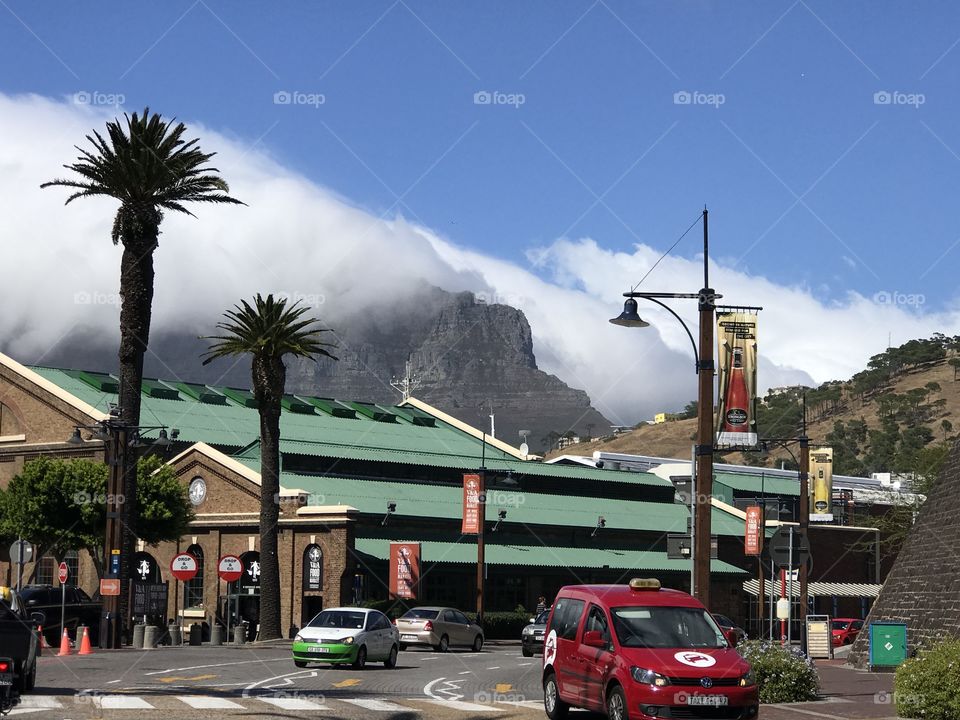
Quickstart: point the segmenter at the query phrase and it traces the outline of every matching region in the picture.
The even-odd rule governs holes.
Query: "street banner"
[[[462,534],[479,534],[480,530],[481,495],[484,491],[483,484],[483,477],[479,474],[464,474],[463,485]]]
[[[746,508],[745,529],[745,554],[756,556],[761,554],[763,543],[763,525],[762,508],[759,506],[749,506]]]
[[[745,312],[717,311],[718,369],[718,398],[715,417],[716,445],[719,448],[756,446],[758,439],[756,422],[757,380],[757,314]]]
[[[410,542],[412,543],[390,543],[390,566],[389,589],[391,597],[399,599],[417,599],[418,586],[420,575],[420,557],[421,547],[420,543]]]
[[[809,460],[808,482],[813,495],[809,520],[815,522],[828,522],[833,521],[834,517],[832,513],[832,492],[833,450],[829,447],[810,449]]]

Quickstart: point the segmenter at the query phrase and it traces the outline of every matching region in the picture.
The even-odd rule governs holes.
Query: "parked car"
[[[27,612],[31,614],[39,613],[43,616],[39,623],[42,627],[44,638],[51,647],[58,647],[63,630],[61,626],[61,607],[62,595],[61,588],[50,585],[26,585],[19,594]],[[99,628],[102,609],[102,603],[91,599],[83,590],[74,586],[66,585],[65,624],[70,638],[75,641],[77,627],[83,625],[89,628],[88,633],[91,643],[95,644],[99,643]]]
[[[483,629],[477,624],[471,621],[460,611],[452,608],[438,607],[418,607],[410,610],[394,622],[400,635],[401,651],[411,645],[429,646],[439,652],[446,652],[450,646],[467,646],[478,652],[482,649],[485,640]]]
[[[855,640],[863,626],[864,621],[856,618],[835,618],[832,622],[832,644],[836,647],[850,644]]]
[[[382,662],[386,668],[395,668],[400,645],[397,630],[382,612],[367,608],[345,607],[323,610],[296,634],[292,647],[294,663],[298,667],[306,667],[308,663],[350,664],[357,669],[362,669],[368,661]]]
[[[727,616],[721,614],[711,613],[714,619],[726,635],[732,631],[737,638],[736,645],[747,639],[747,634],[745,630],[737,625]]]
[[[536,618],[530,618],[530,624],[525,627],[522,632],[522,655],[525,657],[531,657],[536,653],[543,653],[545,629],[550,613],[549,608],[536,615]]]
[[[37,628],[39,616],[33,617],[28,613],[17,593],[7,587],[0,587],[0,653],[3,657],[0,664],[5,664],[6,668],[0,671],[0,697],[5,697],[12,688],[23,694],[30,691],[35,687],[37,668],[37,658],[41,651]]]
[[[628,585],[580,585],[561,587],[548,620],[542,675],[545,711],[550,720],[561,720],[572,706],[605,713],[608,718],[648,717],[722,718],[752,719],[758,716],[759,697],[752,666],[734,649],[734,634],[725,635],[705,607],[695,598],[679,590],[661,589],[659,580],[634,578]]]

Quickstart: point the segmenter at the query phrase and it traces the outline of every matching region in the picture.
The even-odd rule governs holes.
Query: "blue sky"
[[[441,2],[277,3],[267,15],[260,4],[210,1],[118,5],[94,12],[71,3],[10,2],[0,12],[0,89],[7,93],[122,94],[127,108],[150,107],[207,126],[268,151],[283,163],[373,212],[400,212],[462,244],[523,263],[525,250],[561,236],[594,238],[603,248],[628,251],[638,240],[665,250],[705,202],[712,209],[713,255],[782,284],[804,283],[834,300],[852,289],[869,296],[879,291],[922,293],[933,309],[954,300],[958,229],[951,212],[960,187],[960,129],[957,125],[960,11],[955,3],[789,2],[505,2],[474,4]],[[475,105],[474,92],[522,93],[523,105]],[[283,91],[323,97],[314,105],[274,104],[274,94]],[[722,104],[674,104],[674,93],[683,92],[722,96]],[[905,93],[901,104],[874,104],[878,91]],[[679,246],[680,255],[694,256],[696,240]]]
[[[715,285],[729,303],[763,305],[761,386],[847,378],[887,345],[937,332],[960,333],[955,271],[960,255],[960,229],[953,213],[960,190],[960,6],[947,2],[912,3],[796,0],[753,2],[311,2],[260,4],[204,0],[97,7],[4,0],[0,5],[0,153],[3,236],[19,237],[17,261],[0,270],[10,320],[0,317],[0,338],[22,340],[22,358],[35,362],[77,321],[116,328],[116,252],[106,241],[111,209],[93,202],[62,207],[62,196],[37,188],[75,155],[71,145],[120,111],[149,107],[195,128],[248,209],[201,208],[198,220],[169,218],[162,245],[190,245],[191,263],[174,247],[159,254],[155,323],[182,323],[260,289],[323,298],[323,317],[372,301],[385,289],[402,292],[418,278],[451,290],[483,292],[522,309],[531,322],[539,365],[589,393],[603,413],[626,421],[683,405],[693,394],[688,340],[671,318],[651,307],[655,332],[631,335],[604,322],[621,309],[621,292],[633,286],[707,204]],[[699,231],[694,231],[643,284],[647,290],[699,290]],[[44,290],[60,304],[35,305],[14,288],[47,272],[59,268]],[[655,387],[635,383],[636,374],[661,373]],[[207,267],[222,264],[214,292]],[[57,254],[62,239],[72,250],[69,263]],[[695,305],[676,308],[695,323]],[[107,298],[101,308],[75,298]]]

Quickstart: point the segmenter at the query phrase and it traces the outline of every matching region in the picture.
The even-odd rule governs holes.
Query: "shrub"
[[[820,687],[820,682],[813,661],[798,650],[767,641],[754,641],[742,642],[737,649],[746,660],[751,663],[758,687],[761,703],[805,702],[817,699]]]
[[[940,642],[926,651],[921,651],[917,657],[906,660],[896,671],[894,686],[894,697],[898,715],[908,718],[924,718],[928,720],[954,720],[960,717],[960,694],[956,691],[960,684],[960,639]]]

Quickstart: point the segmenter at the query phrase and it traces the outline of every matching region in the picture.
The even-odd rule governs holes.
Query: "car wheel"
[[[435,646],[435,650],[439,652],[444,653],[448,651],[449,647],[449,639],[447,635],[443,635],[440,639],[439,644]]]
[[[400,644],[399,646],[399,650],[402,651],[406,651],[408,647],[408,646],[404,644]]]
[[[297,660],[293,660],[296,667],[300,668],[304,668],[308,665],[306,661]]]
[[[523,649],[522,647],[522,653],[523,657],[533,657],[534,654],[532,650],[529,649],[524,647]]]
[[[843,642],[844,645],[849,645],[853,642],[852,641],[849,637],[847,638],[845,638]]]
[[[625,696],[621,687],[618,685],[611,688],[607,698],[607,714],[608,720],[628,720],[628,711]]]
[[[567,716],[569,706],[560,698],[555,673],[550,673],[544,682],[544,706],[546,714],[550,720],[561,720]]]
[[[391,647],[390,653],[388,657],[384,662],[384,666],[389,669],[396,668],[398,651],[396,644]]]
[[[474,640],[472,647],[474,652],[480,652],[482,649],[484,643],[484,639],[481,635],[477,635]]]
[[[358,650],[357,655],[353,663],[353,669],[363,669],[366,663],[367,653],[365,646],[361,646]]]

